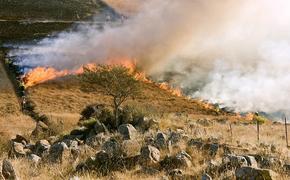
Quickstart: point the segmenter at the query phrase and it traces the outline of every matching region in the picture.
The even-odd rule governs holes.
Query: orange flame
[[[25,74],[22,78],[25,88],[27,88],[44,82],[50,80],[57,78],[58,78],[71,74],[82,74],[84,71],[84,67],[88,68],[92,68],[92,69],[96,67],[96,64],[88,64],[83,66],[76,70],[72,71],[67,70],[57,71],[56,69],[49,67],[48,68],[44,67],[38,67],[32,70]],[[154,83],[149,79],[148,79],[145,73],[146,72],[137,72],[136,69],[136,60],[128,58],[119,58],[117,59],[111,59],[107,61],[108,66],[109,65],[122,65],[129,69],[132,74],[134,74],[134,75],[136,79],[146,83]],[[156,84],[159,88],[169,92],[173,95],[176,96],[182,96],[182,92],[181,89],[177,88],[172,88],[169,84],[164,82],[165,83]]]
[[[69,71],[65,70],[61,71],[58,71],[53,68],[40,67],[36,67],[38,68],[33,69],[23,76],[22,80],[25,85],[25,87],[28,87],[33,86],[40,83],[53,79],[60,77],[65,76],[69,74]]]
[[[159,88],[160,88],[169,92],[173,95],[176,96],[180,97],[181,95],[182,97],[182,93],[181,89],[177,88],[175,88],[171,87],[168,83],[164,82],[159,84]]]

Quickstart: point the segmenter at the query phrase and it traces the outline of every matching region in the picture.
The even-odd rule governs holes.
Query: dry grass
[[[36,105],[36,111],[46,115],[55,122],[61,122],[67,131],[76,126],[78,121],[80,112],[88,105],[96,103],[100,103],[110,105],[111,101],[110,97],[105,96],[103,92],[88,92],[83,89],[79,82],[75,77],[71,76],[66,78],[52,81],[37,85],[28,89],[29,97]],[[130,100],[126,103],[138,107],[153,115],[163,116],[164,114],[180,112],[187,114],[204,115],[213,114],[216,112],[205,108],[199,101],[189,100],[184,97],[179,97],[173,96],[168,92],[159,88],[153,84],[147,84],[143,83],[143,92],[133,100]]]
[[[277,148],[276,152],[265,152],[264,148],[257,143],[256,136],[255,125],[251,125],[237,124],[232,126],[233,130],[234,130],[232,139],[230,135],[228,122],[222,123],[215,122],[213,117],[209,120],[214,121],[211,125],[205,126],[198,124],[196,120],[203,117],[194,116],[188,117],[177,116],[172,113],[165,118],[159,120],[162,125],[163,123],[163,131],[165,131],[172,126],[176,125],[176,128],[181,128],[188,134],[189,138],[200,138],[205,139],[212,138],[217,138],[220,143],[227,143],[232,147],[236,147],[235,153],[247,154],[258,153],[264,154],[268,153],[284,160],[289,160],[289,150],[285,146],[285,141],[283,137],[283,125],[261,125],[261,143],[272,145],[273,144]],[[137,166],[134,170],[119,172],[115,172],[110,175],[105,177],[101,177],[92,172],[81,174],[74,174],[73,169],[77,163],[68,163],[52,165],[50,164],[42,164],[36,167],[26,160],[22,159],[12,160],[21,179],[68,179],[75,176],[85,180],[90,179],[134,179],[159,179],[167,173],[163,171],[153,176],[137,173],[141,168]],[[184,150],[185,150],[193,157],[192,162],[193,166],[185,170],[185,173],[199,176],[203,171],[210,159],[216,161],[220,161],[222,154],[218,154],[215,158],[210,158],[207,153],[197,150],[189,148],[186,144],[187,141],[183,141],[173,148],[172,155]],[[82,151],[79,162],[83,162],[86,158],[95,154],[100,148],[87,148]],[[141,144],[145,136],[140,134],[140,137],[135,139]],[[169,152],[166,150],[162,150],[161,153],[162,159]],[[194,130],[202,130],[198,133],[195,133]],[[287,179],[288,177],[284,176],[280,179]],[[179,123],[176,124],[176,119],[179,119]],[[248,150],[247,152],[243,152],[244,149]],[[118,134],[113,135],[118,137]]]
[[[119,12],[126,15],[130,15],[136,13],[144,1],[140,0],[102,0]]]
[[[20,110],[20,106],[12,85],[2,65],[2,62],[0,62],[0,136],[2,139],[6,139],[17,134],[21,134],[26,133],[32,129],[34,125],[34,124],[30,117],[23,115]],[[2,61],[2,55],[0,51],[0,61]]]

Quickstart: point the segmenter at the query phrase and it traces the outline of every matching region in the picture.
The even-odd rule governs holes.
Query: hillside
[[[39,20],[43,19],[44,20],[76,20],[83,19],[92,15],[99,9],[105,5],[99,0],[44,0],[38,1],[40,0],[0,0],[0,19],[9,20],[37,19]]]
[[[24,134],[33,129],[34,123],[30,117],[22,114],[17,95],[15,94],[14,89],[3,66],[3,53],[2,55],[0,51],[0,125],[1,123],[0,130],[0,134],[1,136],[0,141],[7,141],[7,138],[11,138],[13,136],[18,133]]]
[[[37,112],[46,115],[54,120],[61,119],[68,123],[77,123],[81,111],[87,106],[96,103],[110,105],[112,100],[102,92],[87,92],[83,90],[78,80],[73,76],[51,81],[28,88],[28,97],[35,103]],[[128,101],[128,105],[133,105],[151,113],[159,116],[163,114],[178,113],[185,115],[204,116],[204,115],[211,116],[215,116],[218,114],[212,109],[208,109],[200,102],[196,100],[190,100],[185,97],[177,97],[153,84],[143,83],[142,92],[140,95],[133,100]]]
[[[54,32],[58,32],[70,28],[77,21],[84,21],[88,20],[94,15],[100,13],[100,9],[101,10],[107,7],[101,0],[90,1],[92,0],[40,0],[0,0],[0,44],[2,42],[20,40],[26,40],[44,37]]]
[[[290,180],[290,148],[286,142],[285,127],[283,123],[269,121],[261,113],[257,115],[251,112],[240,114],[226,111],[215,106],[186,96],[176,96],[167,88],[145,78],[141,83],[141,92],[137,96],[126,101],[119,110],[119,116],[115,116],[112,106],[112,98],[106,95],[99,85],[92,90],[88,91],[89,85],[81,82],[77,75],[71,75],[63,76],[25,88],[19,75],[22,69],[13,60],[21,60],[21,57],[14,57],[3,53],[10,50],[14,50],[23,44],[34,44],[40,38],[53,36],[59,32],[73,29],[78,23],[88,23],[91,16],[100,12],[101,23],[107,23],[106,14],[102,14],[102,10],[113,10],[129,17],[139,10],[145,0],[103,0],[108,6],[99,0],[0,0],[0,180],[17,179],[89,180],[94,179],[109,180],[133,180],[137,179],[160,180],[186,180],[237,179]],[[35,79],[41,79],[41,72],[34,74]],[[30,52],[24,55],[29,58]]]

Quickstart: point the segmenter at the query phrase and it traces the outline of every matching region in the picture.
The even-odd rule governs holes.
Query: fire
[[[57,71],[56,69],[49,67],[38,67],[32,70],[25,74],[22,78],[25,88],[27,88],[44,82],[50,80],[72,74],[82,74],[84,71],[84,67],[87,68],[92,69],[96,68],[96,64],[88,64],[83,66],[76,70],[71,71],[67,70],[65,70]],[[134,74],[135,78],[140,81],[147,83],[154,83],[147,77],[145,72],[139,72],[135,69],[137,69],[136,65],[136,61],[135,59],[127,58],[119,58],[117,59],[111,59],[107,61],[108,66],[109,65],[120,65],[124,66],[130,70],[130,73]],[[157,82],[156,84],[159,88],[169,92],[173,95],[178,97],[182,96],[182,92],[181,89],[177,88],[172,88],[169,84],[164,82],[159,84]]]
[[[22,80],[26,88],[27,87],[33,86],[35,85],[46,81],[60,77],[65,76],[69,74],[69,71],[65,70],[61,71],[58,71],[53,68],[40,67],[36,67],[38,68],[33,69],[23,76]]]
[[[244,119],[248,121],[252,121],[254,116],[254,113],[247,113],[244,118]]]
[[[164,82],[159,84],[159,88],[160,88],[169,92],[173,95],[176,96],[180,97],[181,95],[182,97],[182,93],[181,89],[177,88],[172,88],[168,83]]]
[[[112,58],[108,60],[107,59],[107,64],[110,65],[121,65],[129,69],[131,72],[132,74],[136,69],[136,59],[132,58],[124,57],[119,58],[121,57],[117,58]]]

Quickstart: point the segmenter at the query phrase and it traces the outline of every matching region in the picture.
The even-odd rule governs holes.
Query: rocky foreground
[[[233,179],[288,179],[290,172],[290,165],[286,158],[274,144],[268,144],[262,143],[254,145],[231,145],[218,138],[202,136],[207,127],[219,124],[225,124],[225,121],[212,122],[206,119],[198,119],[182,129],[174,129],[160,130],[160,121],[147,117],[143,114],[124,108],[119,118],[122,123],[118,127],[114,126],[112,110],[103,105],[92,105],[85,109],[79,122],[79,127],[67,134],[57,135],[50,125],[49,120],[39,121],[29,138],[18,135],[10,140],[8,156],[3,157],[1,175],[2,179],[24,179],[22,175],[32,167],[39,171],[48,166],[58,166],[69,169],[66,175],[55,176],[60,179],[66,178],[75,179],[93,179],[97,178],[132,179],[139,177],[151,179]],[[17,161],[28,164],[29,169],[18,169]],[[38,177],[37,173],[33,176]]]

